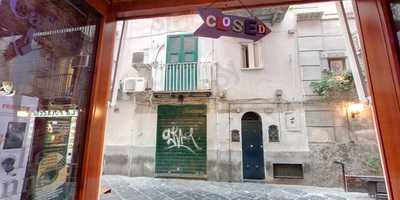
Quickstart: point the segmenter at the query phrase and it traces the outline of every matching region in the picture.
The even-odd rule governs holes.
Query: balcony
[[[152,66],[152,87],[155,97],[159,97],[166,94],[169,95],[173,95],[177,94],[181,95],[186,94],[190,96],[210,96],[213,85],[215,81],[215,76],[216,64],[209,62],[189,62],[187,63],[156,64]]]

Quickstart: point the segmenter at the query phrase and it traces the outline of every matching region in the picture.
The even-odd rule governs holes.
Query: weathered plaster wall
[[[301,101],[302,97],[300,77],[300,72],[297,66],[296,45],[296,36],[287,32],[296,27],[296,18],[295,13],[288,11],[285,17],[281,23],[274,24],[271,28],[272,32],[268,35],[259,41],[262,47],[262,54],[263,66],[256,66],[258,69],[243,69],[242,63],[241,44],[249,41],[234,38],[222,37],[214,42],[215,50],[215,60],[218,64],[217,71],[217,79],[218,91],[226,91],[226,99],[234,100],[237,99],[245,99],[258,98],[269,99],[274,98],[275,91],[280,88],[283,92],[283,99],[290,101]]]

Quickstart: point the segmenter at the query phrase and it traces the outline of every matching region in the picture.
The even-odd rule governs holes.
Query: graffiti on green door
[[[165,129],[162,133],[162,139],[166,141],[167,145],[170,145],[165,149],[180,148],[184,148],[195,154],[195,152],[189,145],[185,145],[185,143],[192,143],[195,148],[195,150],[200,150],[202,149],[196,142],[193,136],[194,132],[194,128],[189,128],[189,131],[187,132],[182,131],[182,128],[176,127],[178,126],[173,126],[173,127]]]
[[[158,175],[171,176],[179,175],[180,176],[206,176],[206,140],[206,105],[162,105],[158,107],[157,135],[156,158],[156,172]]]

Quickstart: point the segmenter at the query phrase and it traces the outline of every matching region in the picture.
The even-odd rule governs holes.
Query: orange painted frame
[[[110,89],[109,86],[111,81],[112,67],[113,52],[116,28],[116,19],[113,15],[108,13],[106,4],[99,1],[88,1],[93,7],[97,9],[102,16],[99,26],[94,75],[91,91],[90,107],[87,128],[85,138],[84,152],[80,174],[79,187],[77,197],[77,199],[84,200],[95,200],[99,198],[100,190],[100,181],[102,170],[105,124],[106,123],[108,99]]]
[[[355,6],[358,25],[361,32],[363,49],[365,57],[364,60],[366,64],[367,73],[375,118],[375,122],[377,129],[377,138],[378,138],[388,191],[391,199],[396,200],[400,199],[400,126],[400,86],[399,73],[400,69],[399,60],[397,52],[396,41],[390,17],[389,2],[385,0],[352,0]]]
[[[374,113],[378,139],[387,183],[387,187],[392,200],[400,200],[400,79],[400,66],[397,53],[397,49],[389,12],[388,1],[384,0],[353,0],[364,49],[366,68]],[[173,1],[157,0],[147,1],[143,0],[127,1],[110,5],[104,0],[87,0],[90,4],[102,14],[102,19],[97,47],[94,79],[92,87],[91,104],[85,141],[84,153],[78,197],[81,200],[94,200],[99,198],[99,190],[102,167],[105,123],[106,123],[107,105],[111,77],[114,40],[115,40],[116,20],[183,14],[195,12],[196,8],[214,2],[214,0],[197,0],[189,1],[179,0]],[[250,7],[286,4],[294,4],[312,2],[317,0],[249,0],[245,3]],[[234,1],[222,0],[214,5],[223,9],[230,9],[239,7]]]

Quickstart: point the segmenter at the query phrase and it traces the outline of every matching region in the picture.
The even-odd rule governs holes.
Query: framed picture
[[[14,179],[8,179],[4,180],[0,180],[0,185],[1,183],[2,187],[0,187],[0,199],[3,200],[19,200],[21,195],[20,191],[22,190],[22,185],[23,185],[20,180]]]
[[[17,155],[9,154],[5,154],[7,155],[2,155],[0,158],[0,174],[4,174],[6,176],[14,176],[16,175],[15,172],[18,167],[18,159]]]
[[[25,122],[9,122],[7,126],[7,130],[4,143],[3,149],[15,149],[22,148],[24,142],[26,127],[27,129],[27,123]]]

